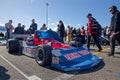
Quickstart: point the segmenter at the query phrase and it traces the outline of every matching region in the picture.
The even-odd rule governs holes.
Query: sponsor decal
[[[86,55],[89,54],[89,51],[85,50],[83,50],[81,51],[78,52],[82,55]]]
[[[75,52],[76,53],[72,53],[64,55],[64,57],[68,60],[72,60],[77,58],[81,56],[81,55]]]
[[[34,54],[36,51],[36,49],[30,48],[26,48],[26,52],[30,54]]]
[[[53,51],[52,49],[52,54],[58,57],[58,56],[62,56],[61,51],[58,49],[54,49]],[[57,53],[57,54],[56,55],[56,53]]]
[[[59,58],[57,57],[53,57],[52,60],[53,63],[55,64],[59,64]]]

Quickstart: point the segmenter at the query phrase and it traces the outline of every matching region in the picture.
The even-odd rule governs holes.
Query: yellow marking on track
[[[94,55],[97,55],[103,52],[105,52],[111,48],[105,48],[100,52],[93,52]]]

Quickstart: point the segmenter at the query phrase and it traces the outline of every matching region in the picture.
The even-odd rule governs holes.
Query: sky
[[[25,28],[28,29],[31,23],[31,20],[34,19],[38,25],[38,30],[44,23],[46,24],[48,19],[48,28],[55,29],[57,28],[58,21],[61,20],[62,20],[65,25],[65,26],[70,25],[73,27],[78,28],[79,28],[82,26],[86,26],[87,20],[86,16],[88,13],[92,13],[94,18],[96,18],[98,22],[102,25],[102,27],[108,26],[110,25],[110,21],[112,14],[109,13],[109,7],[113,5],[117,6],[118,10],[120,10],[120,0],[0,0],[0,25],[3,25],[8,22],[9,19],[12,19],[13,21],[13,26],[16,27],[17,27],[18,22],[19,23],[23,24],[27,27]],[[46,4],[47,3],[50,5],[46,6]],[[47,15],[48,12],[48,18],[46,17]]]

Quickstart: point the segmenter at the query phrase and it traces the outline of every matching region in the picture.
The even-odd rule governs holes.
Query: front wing
[[[61,49],[53,50],[52,53],[52,67],[53,67],[60,70],[65,71],[82,70],[87,69],[88,69],[95,66],[101,62],[101,58],[100,60],[99,57],[91,54],[91,52],[90,52],[86,49],[82,47],[80,48],[76,48],[78,49],[74,48],[70,49],[66,50],[67,49]]]

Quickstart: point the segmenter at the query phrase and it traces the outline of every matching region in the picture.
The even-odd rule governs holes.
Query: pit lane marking
[[[70,72],[63,74],[60,76],[59,76],[52,80],[67,80],[72,77],[76,75],[78,72],[77,71],[75,72]]]
[[[94,55],[97,55],[103,52],[105,52],[111,49],[109,48],[111,47],[107,48],[109,47],[105,48],[100,52],[93,52]],[[120,48],[120,46],[117,46],[116,45],[115,50]]]
[[[100,52],[93,52],[94,55],[97,55],[103,52],[105,52],[109,50],[111,48],[105,48]]]
[[[1,55],[0,56],[0,57],[10,65],[17,71],[25,77],[26,79],[31,80],[43,80],[35,75],[29,77],[25,74],[19,69],[9,61],[4,57]]]

